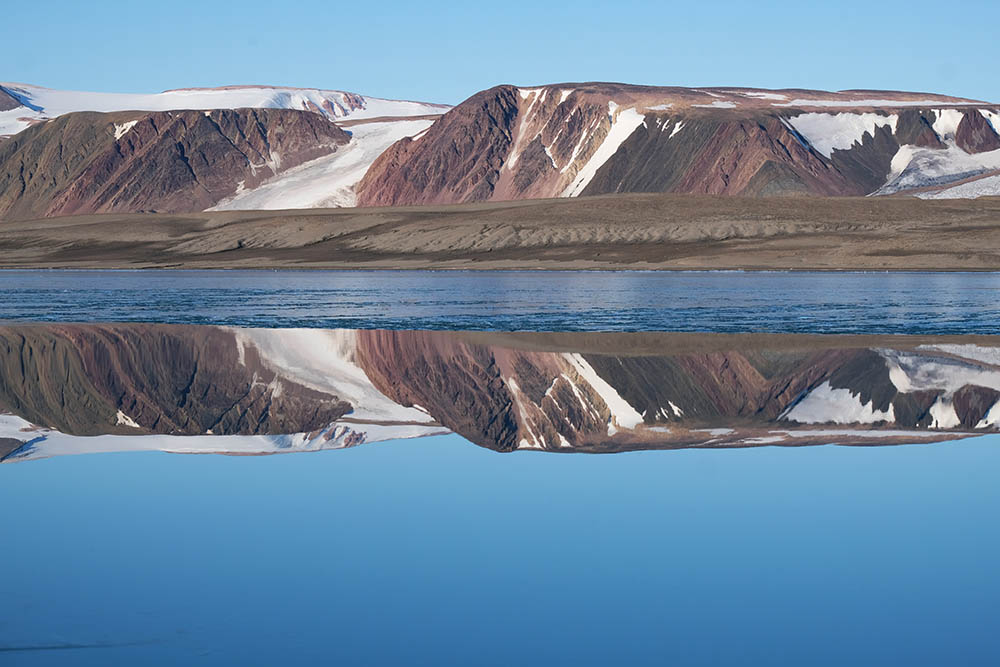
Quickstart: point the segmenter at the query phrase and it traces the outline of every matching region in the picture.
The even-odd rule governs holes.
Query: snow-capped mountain
[[[229,86],[217,88],[196,88],[172,90],[153,94],[107,93],[57,90],[21,83],[0,83],[0,137],[15,134],[36,123],[69,113],[83,111],[113,112],[118,111],[158,111],[254,108],[272,108],[311,111],[332,120],[434,115],[443,113],[449,106],[421,102],[381,99],[343,91],[268,86]],[[10,100],[18,102],[15,107]]]
[[[479,93],[453,109],[420,138],[401,140],[377,159],[358,188],[361,205],[400,205],[588,195],[621,192],[670,192],[752,196],[780,194],[853,195],[887,194],[939,187],[971,179],[991,179],[957,192],[984,192],[1000,171],[1000,105],[933,94],[875,91],[766,90],[734,88],[664,88],[610,84],[559,84],[528,88],[501,86]]]
[[[354,187],[372,163],[392,142],[425,131],[447,107],[426,103],[379,99],[346,92],[257,86],[179,90],[150,95],[67,92],[20,84],[0,84],[0,135],[17,132],[0,143],[0,216],[8,219],[109,212],[187,212],[206,209],[270,209],[354,205]]]
[[[879,91],[766,90],[743,88],[672,88],[592,83],[530,87],[500,86],[478,93],[453,109],[434,104],[378,99],[347,92],[258,86],[176,90],[150,95],[66,92],[19,84],[0,84],[0,133],[20,131],[0,143],[0,217],[8,219],[111,212],[273,209],[456,203],[633,192],[658,192],[748,196],[791,195],[853,196],[905,194],[923,197],[971,197],[1000,194],[1000,105],[934,94]]]

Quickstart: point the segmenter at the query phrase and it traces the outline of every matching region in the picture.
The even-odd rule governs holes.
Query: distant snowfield
[[[946,140],[946,149],[920,147],[909,145],[902,146],[892,160],[891,171],[886,183],[876,194],[890,194],[904,190],[948,184],[989,171],[1000,169],[1000,150],[971,154],[965,152],[950,140]],[[990,187],[995,185],[994,180],[983,183],[973,181],[953,188],[950,195],[930,193],[924,194],[924,198],[975,196],[997,193]]]
[[[858,395],[847,388],[832,388],[828,380],[811,391],[784,413],[783,418],[791,421],[809,424],[826,423],[849,424],[857,423],[870,424],[881,422],[895,422],[893,405],[889,406],[887,411],[881,411],[875,408],[872,399],[863,404]]]
[[[0,415],[0,436],[22,440],[27,443],[7,458],[3,462],[35,460],[59,456],[100,453],[150,451],[184,454],[260,455],[341,449],[359,444],[449,434],[449,430],[439,426],[411,424],[363,424],[352,422],[336,422],[316,432],[281,435],[178,435],[157,434],[76,436],[33,425],[19,417],[11,415]]]
[[[987,196],[1000,196],[1000,174],[981,178],[931,192],[925,192],[917,193],[917,197],[925,199],[972,199]]]
[[[4,88],[22,101],[23,107],[0,113],[0,136],[16,134],[36,122],[72,112],[87,111],[107,112],[128,110],[145,111],[232,109],[237,108],[280,108],[313,111],[331,119],[359,119],[381,117],[398,117],[440,114],[448,110],[447,106],[419,102],[381,99],[341,91],[257,86],[246,86],[210,89],[180,89],[151,94],[109,93],[55,90],[33,85],[14,83],[0,83]]]
[[[270,210],[331,207],[351,207],[356,205],[355,187],[378,156],[400,139],[418,135],[433,124],[433,120],[419,119],[415,120],[376,121],[354,125],[347,129],[352,135],[350,143],[330,155],[321,157],[284,172],[252,190],[243,191],[221,202],[210,210]]]
[[[834,149],[847,150],[856,143],[860,143],[865,134],[873,135],[878,127],[889,126],[894,133],[899,115],[883,115],[875,113],[846,113],[804,113],[788,119],[788,123],[819,152],[829,159]]]
[[[782,103],[773,103],[772,106],[779,107],[808,107],[837,108],[866,107],[885,107],[889,108],[910,107],[921,107],[930,108],[944,106],[967,106],[974,101],[945,102],[933,99],[919,100],[858,99],[836,100],[805,99],[801,98]]]
[[[729,109],[734,108],[738,106],[738,102],[728,101],[720,101],[716,100],[709,104],[692,104],[691,107],[710,108],[714,108]]]
[[[944,148],[926,147],[906,144],[900,147],[892,159],[890,171],[883,186],[871,194],[882,195],[926,188],[933,188],[915,195],[922,198],[971,198],[1000,194],[1000,176],[989,173],[1000,169],[1000,150],[977,153],[967,153],[956,144],[955,137],[965,111],[948,108],[935,108],[932,128],[944,144]],[[853,146],[862,144],[866,136],[873,136],[878,128],[888,127],[895,135],[899,118],[898,114],[850,111],[846,112],[807,112],[790,117],[784,121],[819,153],[830,160],[835,150],[848,150]],[[990,109],[978,109],[979,113],[995,128],[1000,120],[1000,114]],[[981,175],[985,177],[956,185],[950,185]],[[913,106],[898,102],[895,106]],[[825,106],[838,106],[832,103]]]

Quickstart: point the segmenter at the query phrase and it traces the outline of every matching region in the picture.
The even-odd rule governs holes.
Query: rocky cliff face
[[[1000,429],[1000,344],[906,343],[841,340],[835,345],[808,337],[726,337],[643,334],[643,342],[624,334],[518,336],[420,331],[233,330],[214,327],[150,325],[31,325],[0,328],[0,448],[10,460],[106,448],[263,453],[349,446],[377,440],[454,432],[481,446],[500,451],[527,449],[566,452],[610,452],[639,449],[822,444],[885,444],[952,439]],[[136,436],[108,442],[102,433]],[[66,434],[99,436],[69,441]]]
[[[613,84],[566,84],[527,89],[503,85],[477,94],[448,113],[421,137],[396,143],[373,164],[358,188],[360,206],[463,202],[633,192],[670,192],[753,196],[799,194],[830,195],[866,195],[881,189],[910,166],[913,147],[936,151],[941,162],[910,186],[941,185],[973,176],[990,175],[1000,168],[998,109],[982,103],[935,95],[864,91],[833,93],[795,90],[705,89],[656,88]]]
[[[509,87],[500,87],[476,95],[451,113],[441,117],[420,139],[405,138],[396,143],[376,159],[358,190],[365,193],[364,205],[393,205],[397,201],[419,204],[450,203],[457,201],[483,201],[491,198],[502,166],[510,151],[514,135],[518,104],[516,91]]]
[[[19,219],[88,213],[157,211],[168,212],[203,210],[243,189],[252,188],[275,175],[314,158],[333,153],[351,140],[348,134],[319,114],[281,109],[238,109],[234,110],[100,113],[85,112],[68,114],[33,127],[0,144],[0,218]]]

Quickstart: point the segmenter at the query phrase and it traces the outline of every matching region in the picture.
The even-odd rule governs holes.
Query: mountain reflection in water
[[[0,460],[7,462],[79,453],[154,449],[182,453],[264,454],[328,449],[453,432],[480,446],[499,451],[614,452],[642,449],[831,444],[876,445],[953,440],[1000,428],[1000,337],[826,336],[741,334],[599,333],[534,333],[289,329],[238,329],[210,326],[133,324],[37,324],[0,327]]]

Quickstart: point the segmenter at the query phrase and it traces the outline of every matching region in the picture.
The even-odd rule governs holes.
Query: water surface
[[[1000,315],[1000,273],[824,273],[638,272],[214,271],[1,271],[0,276],[0,320],[87,321],[138,321],[278,327],[572,331],[675,331],[849,333],[996,333]]]
[[[0,584],[0,647],[123,643],[123,647],[0,653],[0,663],[17,665],[420,664],[430,665],[611,664],[989,665],[999,662],[998,617],[1000,537],[993,527],[1000,504],[1000,440],[993,436],[951,444],[888,448],[822,448],[647,452],[609,456],[498,455],[449,437],[298,456],[198,457],[145,453],[61,458],[0,468],[0,499],[7,575]]]
[[[1000,436],[899,447],[768,447],[631,452],[599,457],[522,451],[501,455],[449,434],[290,456],[186,456],[141,452],[64,456],[0,466],[0,527],[6,571],[0,585],[0,664],[21,665],[398,665],[716,665],[720,664],[901,665],[999,664],[1000,535],[992,528],[1000,508]],[[235,272],[0,271],[0,320],[70,322],[136,321],[280,327],[862,333],[995,333],[1000,316],[1000,274]],[[115,432],[132,427],[115,412],[153,431],[158,411],[173,415],[175,384],[183,345],[114,345],[106,356],[78,334],[79,351],[31,357],[54,374],[30,375],[11,346],[3,380],[20,371],[26,381],[8,386],[12,409],[48,399],[72,416],[80,432],[98,423]],[[995,397],[980,378],[965,387],[965,375],[933,373],[948,385],[926,401],[952,401],[971,424]],[[870,364],[851,363],[843,398],[905,405]],[[222,366],[191,405],[192,413],[250,382]],[[647,400],[631,376],[615,379],[619,364],[586,355],[631,401]],[[647,397],[665,411],[693,393]],[[447,386],[436,389],[442,420],[454,402]],[[219,349],[190,359],[231,363]],[[120,377],[93,359],[120,359]],[[77,373],[70,392],[59,385],[62,371]],[[147,393],[128,404],[121,386]],[[979,374],[990,359],[962,362]],[[812,361],[801,375],[816,390]],[[788,357],[749,355],[758,364]],[[317,396],[288,389],[285,399]],[[375,406],[360,393],[354,408]],[[174,355],[162,365],[151,349]],[[420,387],[425,375],[398,386]]]

